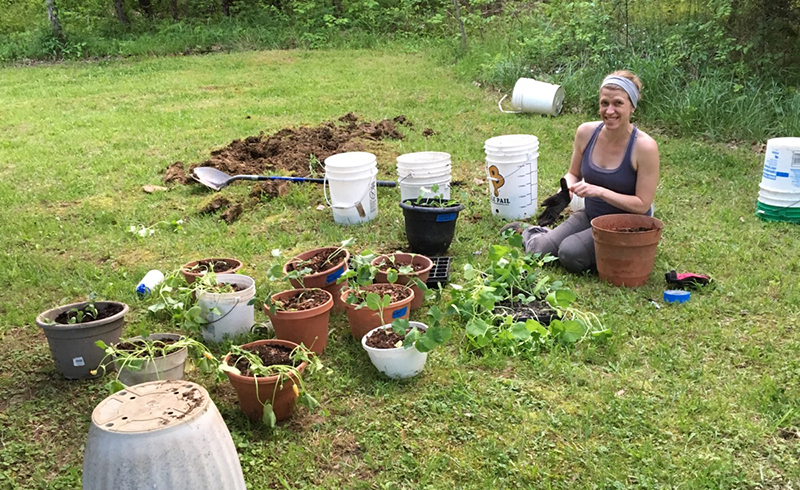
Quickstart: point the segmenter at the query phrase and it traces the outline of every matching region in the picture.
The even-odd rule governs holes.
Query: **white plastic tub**
[[[254,306],[249,304],[255,293],[255,280],[248,276],[239,274],[222,274],[217,276],[217,282],[222,283],[227,283],[245,286],[245,290],[228,293],[218,293],[202,292],[198,298],[198,303],[201,309],[201,317],[208,322],[203,327],[203,336],[206,341],[221,342],[227,337],[231,337],[248,332],[254,323]]]
[[[423,371],[427,358],[427,353],[422,353],[413,347],[407,349],[402,347],[387,349],[378,349],[367,346],[366,342],[371,335],[379,330],[391,329],[391,325],[383,325],[372,330],[361,338],[362,346],[367,352],[373,365],[381,372],[394,379],[403,379],[412,377]],[[420,322],[410,321],[410,326],[423,330],[427,329],[427,325]]]

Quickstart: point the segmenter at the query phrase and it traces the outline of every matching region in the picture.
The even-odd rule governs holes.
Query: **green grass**
[[[661,135],[644,126],[660,143],[662,167],[655,212],[666,226],[649,284],[633,291],[605,285],[592,275],[578,276],[548,269],[579,293],[578,307],[597,313],[614,334],[611,340],[543,353],[529,361],[471,354],[458,323],[451,343],[431,355],[423,375],[403,383],[380,377],[349,333],[343,314],[331,318],[332,337],[323,359],[327,369],[306,380],[330,414],[301,412],[271,435],[244,420],[230,385],[190,373],[190,377],[207,387],[231,430],[250,488],[444,488],[796,488],[800,482],[800,440],[781,437],[781,429],[800,428],[800,359],[797,225],[764,223],[753,217],[763,157],[749,146],[719,145]],[[491,215],[483,171],[483,141],[498,134],[533,133],[540,138],[539,197],[551,194],[567,165],[580,116],[509,116],[497,112],[495,95],[464,81],[426,55],[396,51],[276,51],[0,69],[0,228],[0,488],[78,488],[83,448],[92,410],[105,396],[102,381],[65,381],[55,371],[45,339],[32,320],[42,310],[95,292],[133,307],[127,333],[169,328],[147,319],[132,289],[149,268],[167,270],[203,256],[230,255],[243,260],[262,293],[286,286],[265,280],[275,247],[285,256],[357,236],[356,250],[392,251],[406,245],[396,191],[379,189],[379,218],[359,228],[335,226],[318,186],[297,186],[284,198],[250,204],[241,219],[230,226],[196,212],[212,195],[197,187],[173,187],[166,193],[144,194],[142,185],[159,183],[163,171],[172,161],[197,162],[234,139],[303,124],[316,125],[352,111],[369,121],[404,114],[414,125],[403,141],[387,141],[370,147],[379,157],[379,178],[394,179],[394,157],[413,150],[449,151],[469,209],[462,213],[451,252],[455,259],[454,283],[464,263],[484,264],[500,225]],[[653,306],[665,287],[663,273],[672,268],[712,274],[717,286],[694,294],[689,304]],[[136,238],[127,228],[178,220],[186,220],[180,233],[159,225],[151,238]],[[221,193],[246,202],[250,185],[239,182]],[[438,133],[427,140],[421,133],[426,127]]]

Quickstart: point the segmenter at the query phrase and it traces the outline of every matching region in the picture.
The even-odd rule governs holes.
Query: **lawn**
[[[189,378],[207,387],[233,435],[249,488],[451,489],[456,488],[797,488],[800,484],[800,349],[798,276],[800,228],[793,224],[761,222],[754,213],[763,160],[760,146],[747,143],[717,144],[671,137],[658,127],[643,127],[659,142],[662,168],[655,213],[666,225],[653,272],[645,287],[624,290],[599,282],[596,275],[572,275],[552,267],[546,271],[576,291],[580,308],[598,315],[613,337],[517,358],[470,351],[461,325],[453,321],[454,339],[431,355],[423,374],[407,382],[390,381],[377,373],[348,331],[345,315],[332,316],[330,342],[322,360],[326,367],[306,381],[327,412],[300,410],[272,433],[244,419],[230,384],[190,371]],[[148,318],[133,289],[149,269],[171,270],[199,257],[227,255],[241,259],[263,295],[287,285],[266,280],[269,267],[297,253],[356,237],[352,250],[393,251],[406,246],[397,190],[379,188],[379,217],[361,227],[336,226],[318,185],[297,185],[283,198],[255,201],[248,198],[250,185],[238,182],[220,193],[246,204],[242,217],[231,225],[197,211],[213,194],[200,186],[171,186],[168,192],[144,193],[143,185],[159,185],[165,168],[175,161],[198,162],[235,139],[292,126],[322,124],[352,111],[367,122],[404,115],[414,126],[400,128],[406,138],[368,143],[378,157],[379,179],[394,180],[394,157],[412,151],[437,150],[452,154],[458,197],[466,203],[450,251],[455,263],[451,283],[461,283],[463,265],[483,266],[502,222],[492,218],[484,173],[483,144],[489,137],[517,132],[539,136],[539,200],[555,191],[571,154],[573,133],[584,117],[568,113],[555,118],[505,115],[496,110],[498,95],[458,77],[428,55],[399,49],[382,51],[278,51],[0,68],[0,338],[0,488],[79,488],[84,446],[93,408],[107,395],[102,380],[66,381],[55,370],[44,336],[33,321],[38,312],[95,293],[131,305],[127,334],[168,328]],[[670,269],[709,273],[716,282],[681,305],[663,304],[664,273]],[[141,238],[128,229],[154,226],[154,235]],[[177,233],[168,223],[184,220]]]

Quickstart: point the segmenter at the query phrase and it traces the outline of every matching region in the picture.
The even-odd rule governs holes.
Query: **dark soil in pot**
[[[142,340],[138,340],[134,341],[117,343],[117,349],[122,351],[135,352],[147,346],[146,342]],[[163,349],[170,345],[175,344],[179,339],[164,338],[166,339],[162,339],[153,341],[152,344],[156,349]],[[144,353],[146,357],[146,353]]]
[[[244,291],[244,290],[248,289],[248,286],[243,284],[224,282],[226,283],[220,283],[205,290],[207,292],[217,294],[236,292]]]
[[[496,304],[494,311],[495,314],[504,315],[510,315],[514,321],[524,321],[528,319],[533,319],[546,326],[549,325],[552,319],[556,318],[556,312],[549,304],[546,300],[538,300],[528,303],[524,303],[517,301],[505,300]]]
[[[399,288],[392,284],[384,283],[375,283],[361,289],[361,290],[356,293],[360,300],[365,300],[367,293],[372,292],[377,294],[382,297],[387,294],[389,294],[391,298],[391,303],[395,303],[409,297],[411,289],[407,288]]]
[[[292,361],[290,356],[292,351],[290,348],[276,345],[265,345],[264,344],[246,348],[247,350],[256,354],[260,357],[264,366],[279,365],[298,366],[301,364]],[[250,364],[246,359],[243,358],[238,360],[235,366],[240,371],[242,376],[252,377],[253,373],[249,370]]]
[[[394,262],[388,259],[381,263],[377,265],[378,269],[383,272],[393,269],[399,270],[400,267],[409,266],[413,269],[413,272],[418,272],[426,268],[426,264],[415,264],[410,260],[404,260],[399,258],[395,258]]]
[[[390,328],[384,328],[373,333],[367,338],[366,343],[367,346],[378,349],[388,349],[397,348],[398,342],[402,341],[404,337],[399,335]],[[406,332],[407,333],[411,331],[410,327]]]
[[[292,271],[298,268],[301,270],[307,268],[312,271],[308,274],[313,274],[325,271],[340,265],[342,261],[346,259],[346,251],[332,247],[323,249],[307,259],[302,261],[293,262],[288,265],[287,270]]]
[[[218,274],[227,272],[235,269],[237,264],[232,263],[222,260],[199,260],[197,265],[188,270],[191,272],[202,273],[212,271]]]
[[[79,310],[73,311],[66,311],[58,315],[55,319],[55,323],[60,324],[74,324],[85,323],[108,318],[121,312],[125,308],[121,304],[113,303],[94,304],[97,310],[97,315],[93,316],[94,312],[88,305]]]
[[[324,291],[316,289],[318,290],[306,290],[298,292],[295,296],[281,301],[282,305],[281,311],[302,311],[322,306],[332,297]]]

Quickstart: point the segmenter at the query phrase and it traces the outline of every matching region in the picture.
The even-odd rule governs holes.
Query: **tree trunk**
[[[233,2],[233,0],[221,0],[221,5],[223,13],[226,17],[230,17],[230,8]]]
[[[123,5],[123,0],[114,0],[114,5],[118,19],[123,25],[129,25],[129,20],[124,10]]]
[[[170,0],[171,13],[172,13],[173,20],[179,20],[178,8],[178,4],[177,0]]]
[[[139,0],[139,5],[140,9],[145,16],[151,20],[153,16],[153,12],[151,0]]]
[[[467,37],[463,21],[461,17],[459,0],[453,0],[454,5],[455,9],[455,14],[459,25],[461,37],[461,42],[462,50],[464,51],[468,50]]]
[[[46,7],[48,19],[50,23],[53,37],[59,41],[64,41],[64,36],[63,32],[58,15],[58,10],[54,0],[45,0]]]

